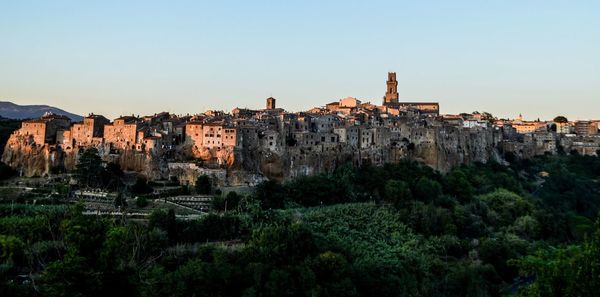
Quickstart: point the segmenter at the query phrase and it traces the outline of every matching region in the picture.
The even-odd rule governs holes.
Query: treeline
[[[17,120],[4,118],[0,116],[0,152],[4,152],[5,147],[11,134],[16,130],[20,128],[21,124],[21,120]],[[11,168],[4,163],[0,161],[0,180],[4,180],[12,176],[16,175],[16,171]]]
[[[15,131],[21,127],[21,120],[10,119],[6,118],[0,116],[0,151],[3,151],[6,144],[11,134]]]
[[[0,232],[2,296],[473,296],[499,296],[517,294],[524,296],[594,296],[600,287],[599,273],[600,227],[595,223],[600,206],[600,157],[556,155],[503,165],[491,163],[459,167],[446,174],[441,174],[417,163],[408,162],[380,167],[342,167],[331,173],[301,178],[281,184],[271,181],[260,184],[252,195],[241,195],[233,192],[216,198],[213,205],[222,211],[194,220],[178,220],[172,210],[156,210],[145,222],[82,215],[80,205],[71,208],[20,206],[9,212],[6,206],[1,207]]]

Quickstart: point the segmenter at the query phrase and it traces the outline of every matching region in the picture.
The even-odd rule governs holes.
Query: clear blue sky
[[[444,113],[488,111],[496,115],[513,117],[521,113],[528,118],[550,118],[558,114],[573,118],[600,118],[600,1],[346,1],[0,1],[0,100],[9,100],[19,104],[50,104],[81,114],[93,112],[113,117],[123,114],[150,114],[164,110],[179,113],[197,113],[209,108],[229,111],[235,107],[263,108],[265,97],[274,96],[279,106],[292,111],[303,110],[348,96],[379,104],[384,93],[387,71],[397,71],[401,100],[438,100]]]

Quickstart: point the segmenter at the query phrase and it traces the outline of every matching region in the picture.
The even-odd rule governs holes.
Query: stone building
[[[222,145],[225,147],[234,147],[239,146],[238,142],[237,141],[237,128],[232,126],[225,126],[224,128],[223,126],[223,131],[222,136],[223,134]]]
[[[338,111],[340,107],[340,103],[338,102],[332,102],[325,105],[325,109],[329,111],[330,112],[336,112]]]
[[[339,103],[339,107],[342,108],[354,108],[359,107],[357,106],[361,104],[361,101],[355,98],[351,97],[347,97],[345,98],[340,100]]]
[[[103,116],[99,115],[90,114],[89,116],[85,117],[81,123],[76,123],[71,126],[71,134],[72,142],[71,147],[82,146],[86,146],[101,143],[104,135],[104,126],[111,122]]]
[[[139,145],[140,145],[138,151],[142,151],[150,153],[155,153],[162,148],[162,137],[158,136],[148,136],[150,137],[145,137]]]
[[[547,128],[546,123],[540,122],[515,122],[517,123],[512,123],[511,126],[516,129],[516,132],[520,134],[526,134],[530,133],[547,131]]]
[[[571,124],[568,122],[557,122],[553,123],[556,125],[556,132],[560,134],[567,134],[571,133]]]
[[[162,167],[165,162],[189,162],[190,157],[198,158],[197,166],[221,170],[225,179],[235,175],[236,170],[279,179],[328,171],[346,163],[379,165],[408,158],[419,160],[441,171],[449,170],[450,166],[475,161],[485,161],[493,157],[497,142],[496,135],[507,136],[522,155],[534,154],[539,151],[552,150],[555,143],[549,135],[535,135],[530,137],[514,132],[502,134],[499,127],[483,127],[482,117],[465,124],[461,118],[439,117],[439,104],[432,102],[399,102],[396,75],[390,71],[383,106],[377,106],[349,96],[322,108],[314,108],[308,112],[288,113],[276,107],[274,98],[267,98],[266,109],[254,110],[236,108],[230,113],[211,111],[193,116],[180,117],[164,113],[141,117],[120,117],[112,123],[98,116],[91,116],[69,128],[69,122],[64,125],[53,125],[48,133],[48,120],[26,123],[18,133],[27,134],[41,144],[57,141],[54,160],[75,160],[70,150],[77,146],[97,146],[105,161],[117,160],[124,169],[135,170],[158,177],[162,174],[172,175],[171,169]],[[14,168],[22,166],[24,158],[18,151],[31,146],[29,142],[15,136],[8,145],[8,152],[2,157]],[[63,152],[69,157],[59,156]],[[506,125],[506,132],[512,127]]]
[[[57,131],[56,140],[56,145],[60,147],[64,150],[69,151],[73,149],[74,148],[73,143],[73,139],[71,135],[71,129],[62,129]]]
[[[592,122],[590,121],[578,121],[576,122],[575,123],[575,133],[582,136],[597,135],[598,133],[598,126]]]
[[[45,144],[54,144],[59,130],[61,131],[69,128],[70,120],[68,117],[51,114],[46,114],[39,119],[30,120],[22,122],[22,127],[16,132],[22,135],[31,137],[36,145],[42,146]]]
[[[203,137],[202,146],[208,148],[212,148],[221,147],[222,143],[222,139],[223,127],[221,123],[205,123],[202,127],[203,133]]]
[[[188,122],[185,126],[185,142],[197,148],[200,148],[203,144],[203,133],[204,135],[203,127],[202,123],[198,122]]]
[[[280,134],[276,131],[272,130],[267,130],[263,132],[261,142],[261,147],[267,148],[269,150],[274,152],[278,152],[281,151],[282,146],[282,142]]]
[[[138,118],[131,116],[126,116],[115,119],[112,124],[106,124],[104,127],[104,142],[110,145],[111,149],[126,150],[131,149],[135,149],[138,138],[137,139],[138,134],[137,133],[140,126]]]

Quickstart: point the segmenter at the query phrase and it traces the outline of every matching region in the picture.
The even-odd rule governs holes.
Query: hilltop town
[[[122,116],[112,121],[101,115],[90,114],[80,122],[72,123],[68,117],[51,114],[23,122],[22,127],[11,135],[1,160],[24,176],[43,176],[56,172],[68,172],[74,169],[78,157],[83,150],[95,147],[105,162],[118,164],[122,169],[141,173],[151,180],[177,180],[183,184],[193,184],[199,175],[211,175],[223,185],[253,185],[267,178],[283,179],[329,171],[345,164],[365,164],[380,165],[408,159],[417,160],[443,172],[457,165],[493,160],[501,162],[507,158],[529,158],[536,155],[564,152],[595,156],[600,148],[599,121],[570,121],[562,116],[550,121],[526,121],[521,117],[512,120],[498,119],[487,113],[441,114],[438,102],[401,102],[395,73],[390,72],[387,79],[385,94],[381,105],[350,97],[302,112],[290,113],[279,107],[275,98],[267,98],[265,108],[258,110],[236,108],[229,113],[211,110],[191,116],[179,116],[164,112],[146,116]]]

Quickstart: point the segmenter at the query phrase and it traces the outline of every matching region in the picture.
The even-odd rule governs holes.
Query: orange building
[[[547,127],[545,123],[543,122],[518,122],[512,124],[512,127],[516,129],[517,133],[522,134],[527,134],[537,132],[546,131]]]
[[[135,145],[137,141],[137,131],[139,127],[139,123],[137,118],[130,116],[125,117],[116,118],[112,124],[106,124],[104,127],[104,138],[105,142],[110,144],[112,148],[121,149],[135,149]]]
[[[190,122],[185,125],[185,139],[186,143],[189,143],[198,148],[202,147],[203,141],[203,127],[202,123],[198,122]]]
[[[46,114],[39,119],[24,121],[22,124],[21,129],[16,132],[22,135],[31,136],[34,142],[38,145],[50,144],[55,143],[56,139],[57,133],[60,130],[68,129],[70,124],[70,119],[66,117],[52,114]]]
[[[223,126],[219,123],[207,123],[203,125],[203,139],[202,146],[205,147],[212,148],[217,147],[221,147],[222,143]]]
[[[104,134],[104,126],[110,122],[109,120],[102,116],[98,115],[91,114],[84,118],[83,122],[74,124],[71,128],[71,136],[73,140],[73,146],[84,146],[94,144],[97,140],[102,138]]]
[[[237,129],[234,127],[224,127],[223,131],[224,131],[222,135],[223,135],[222,144],[224,147],[234,147],[238,144],[236,143],[237,137]]]

